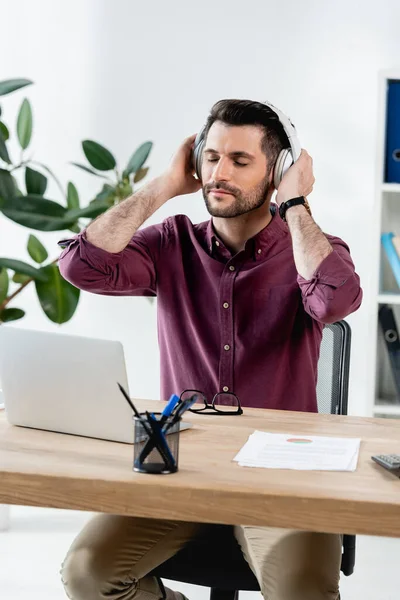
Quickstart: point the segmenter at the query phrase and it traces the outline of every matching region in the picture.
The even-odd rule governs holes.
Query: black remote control
[[[400,476],[400,455],[396,454],[390,454],[388,455],[376,455],[371,457],[375,462],[392,472],[394,474]]]

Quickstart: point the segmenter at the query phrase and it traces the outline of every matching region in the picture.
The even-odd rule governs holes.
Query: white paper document
[[[348,438],[340,438],[269,433],[260,431],[255,431],[248,440],[233,460],[241,466],[270,468],[275,469],[312,470],[343,471],[356,471],[360,444],[360,439]]]

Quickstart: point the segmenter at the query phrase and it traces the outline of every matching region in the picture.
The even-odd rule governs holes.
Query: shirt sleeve
[[[86,230],[71,239],[62,240],[58,243],[64,249],[59,258],[59,267],[61,275],[74,286],[86,291],[98,294],[107,295],[155,296],[157,284],[156,264],[163,238],[164,232],[163,224],[148,227],[144,229],[137,231],[125,249],[118,253],[111,253],[95,246],[87,240]]]
[[[314,273],[311,279],[307,280],[298,274],[297,279],[301,290],[304,308],[311,317],[325,324],[336,322],[344,318],[359,308],[361,304],[363,292],[360,286],[360,280],[355,270],[348,246],[341,239],[331,236],[326,236],[334,249],[321,263]]]

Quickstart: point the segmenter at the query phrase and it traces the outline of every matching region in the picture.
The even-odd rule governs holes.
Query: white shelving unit
[[[371,323],[371,346],[368,350],[371,356],[370,369],[367,375],[370,381],[372,415],[390,418],[400,418],[400,399],[397,394],[391,369],[388,354],[379,324],[378,315],[379,307],[383,304],[387,304],[392,307],[400,332],[400,291],[392,272],[381,243],[380,237],[382,232],[391,232],[400,236],[400,183],[385,183],[385,156],[387,95],[388,83],[391,79],[400,81],[400,70],[380,71],[378,117],[376,192],[376,202],[374,214],[376,221],[376,233],[375,240],[377,251],[375,255],[379,258],[371,263],[373,286],[375,293],[375,299],[373,303]]]

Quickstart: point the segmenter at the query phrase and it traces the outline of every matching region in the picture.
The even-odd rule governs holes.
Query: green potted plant
[[[10,220],[22,226],[42,233],[65,230],[77,233],[94,218],[133,193],[135,185],[146,177],[149,168],[144,166],[152,148],[152,142],[148,141],[142,144],[135,150],[124,168],[120,169],[112,153],[102,145],[92,140],[82,140],[82,148],[88,164],[73,162],[75,166],[102,180],[102,188],[82,207],[76,186],[70,181],[64,186],[48,166],[34,159],[27,151],[31,144],[33,128],[32,108],[28,99],[24,97],[19,108],[15,131],[6,123],[0,104],[0,212]],[[27,262],[4,256],[0,257],[0,324],[23,318],[25,313],[18,305],[19,296],[27,286],[34,285],[40,305],[48,318],[55,323],[61,324],[70,320],[77,309],[80,291],[62,278],[57,265],[58,256],[50,257],[42,240],[30,231],[26,247],[31,261]],[[0,81],[0,96],[5,96],[32,84],[31,80],[23,79]],[[59,200],[48,199],[46,192],[49,176],[56,182],[59,193]],[[21,153],[16,162],[13,158],[8,144],[14,134],[18,142]]]

